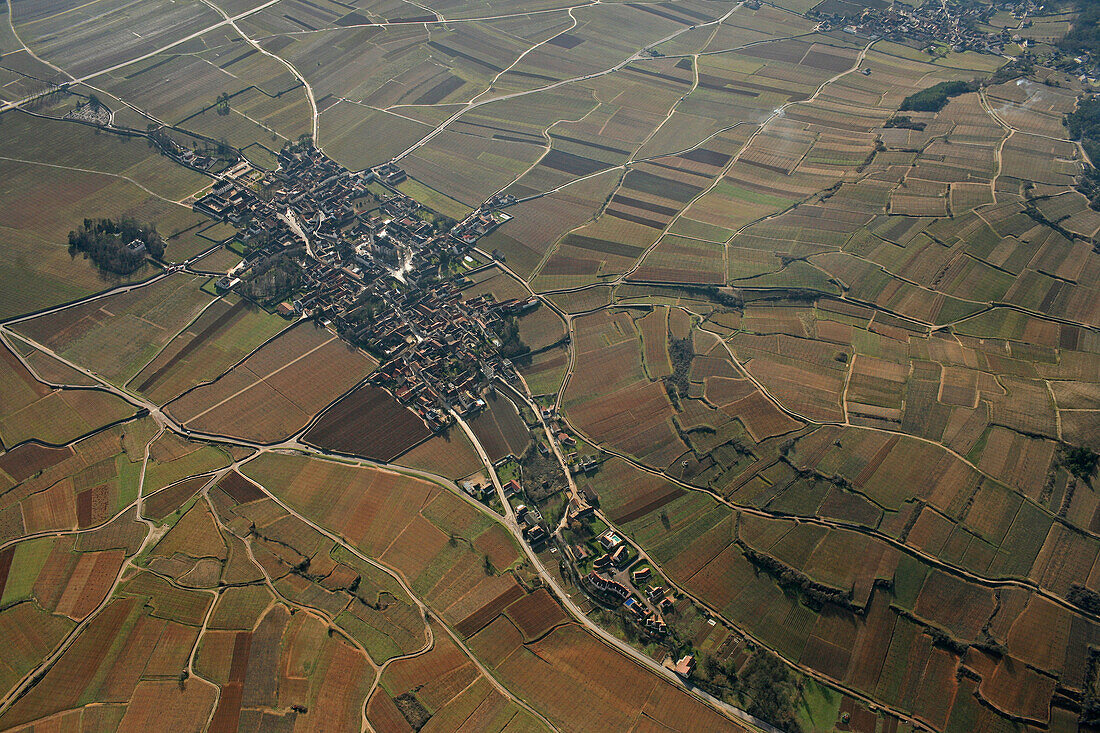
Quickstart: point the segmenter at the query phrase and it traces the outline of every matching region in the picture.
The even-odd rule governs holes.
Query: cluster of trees
[[[854,603],[849,593],[817,582],[798,570],[789,566],[769,555],[758,551],[739,539],[734,542],[754,567],[770,576],[782,587],[800,592],[809,607],[819,609],[827,603],[855,612],[862,612],[862,608]]]
[[[1065,124],[1073,138],[1081,141],[1086,152],[1094,162],[1100,157],[1100,99],[1093,97],[1080,100],[1075,111],[1066,116]]]
[[[1073,475],[1091,485],[1091,480],[1096,473],[1100,459],[1100,455],[1088,448],[1083,447],[1070,447],[1063,450],[1062,461],[1064,467]]]
[[[738,680],[738,691],[749,698],[747,712],[770,723],[789,733],[799,733],[802,729],[796,713],[796,706],[802,695],[802,682],[794,676],[789,668],[772,655],[762,650],[757,650],[742,670]]]
[[[1065,117],[1065,124],[1073,138],[1080,141],[1086,153],[1094,164],[1084,172],[1078,183],[1078,190],[1089,198],[1091,209],[1100,210],[1100,171],[1095,167],[1100,156],[1100,101],[1095,96],[1080,100],[1077,109]],[[1071,31],[1056,44],[1066,53],[1075,55],[1085,53],[1100,55],[1100,3],[1082,1],[1077,4],[1078,16]]]
[[[1100,173],[1095,166],[1100,157],[1100,99],[1092,97],[1080,100],[1076,110],[1065,117],[1065,124],[1073,139],[1079,140],[1093,164],[1085,170],[1078,184],[1078,189],[1088,198],[1093,209],[1100,210]]]
[[[165,244],[153,225],[142,224],[131,218],[125,217],[116,222],[110,218],[86,219],[78,229],[69,233],[69,252],[74,258],[78,252],[89,258],[101,269],[119,275],[128,275],[143,265],[147,253],[155,258],[159,258],[163,255]],[[139,240],[145,247],[144,251],[129,249],[128,244]]]
[[[241,293],[260,303],[269,304],[284,300],[291,296],[302,286],[303,280],[301,269],[292,259],[289,252],[281,252],[257,263],[253,268],[251,277],[239,287]]]
[[[437,215],[433,221],[431,230],[433,234],[436,234],[448,231],[458,223],[454,218],[444,215]]]
[[[912,120],[910,116],[898,115],[887,121],[883,126],[887,128],[896,128],[911,129],[919,131],[923,131],[926,127],[926,123]]]
[[[1078,4],[1079,13],[1070,32],[1065,35],[1057,44],[1065,52],[1075,54],[1097,52],[1100,48],[1100,4],[1089,0],[1082,0]]]
[[[692,341],[690,337],[686,339],[669,338],[668,350],[674,373],[664,378],[665,386],[670,398],[674,403],[678,404],[680,399],[686,399],[689,394],[689,372],[694,356],[694,350]]]
[[[1100,614],[1100,593],[1079,584],[1075,584],[1071,586],[1066,598],[1069,602],[1086,611],[1093,614]]]
[[[946,105],[949,99],[977,89],[976,85],[972,82],[960,81],[949,81],[940,83],[915,93],[905,98],[898,111],[925,111],[938,112]]]
[[[356,302],[358,307],[354,310],[346,315],[346,320],[356,328],[362,327],[364,325],[373,325],[377,317],[385,306],[385,302],[379,297],[368,291],[364,291],[358,298]]]
[[[499,352],[503,358],[515,359],[530,352],[530,347],[524,342],[520,336],[517,319],[513,316],[504,316],[503,325],[498,334],[501,341]]]

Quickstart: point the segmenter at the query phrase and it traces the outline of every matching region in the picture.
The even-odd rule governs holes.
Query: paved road
[[[692,687],[685,687],[681,679],[673,672],[627,643],[614,636],[590,619],[562,587],[555,574],[549,571],[538,556],[523,539],[519,526],[489,457],[466,422],[455,413],[456,421],[470,439],[479,455],[496,490],[499,498],[506,508],[507,518],[505,525],[513,535],[539,576],[558,598],[568,612],[607,645],[621,652],[640,665],[665,678],[681,689],[685,689],[691,694],[727,717],[751,729],[771,733],[780,733],[777,729],[739,709],[720,700],[702,690]]]

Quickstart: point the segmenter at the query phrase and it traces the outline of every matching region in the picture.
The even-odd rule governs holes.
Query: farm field
[[[303,436],[304,440],[328,449],[357,455],[385,462],[410,449],[430,436],[430,432],[416,414],[401,405],[386,390],[371,386],[364,386],[351,393],[322,414],[318,422]]]
[[[169,404],[167,410],[182,422],[199,431],[226,434],[260,442],[274,442],[295,432],[309,422],[311,416],[358,383],[374,366],[372,360],[346,345],[334,334],[309,324],[302,324],[270,341],[212,383],[196,386]],[[274,407],[272,400],[278,401],[279,407]]]
[[[409,0],[12,1],[0,7],[0,638],[0,729],[16,731],[714,731],[918,733],[1091,731],[1100,724],[1100,128],[1100,13],[1086,0],[1060,3],[650,0]]]
[[[149,265],[125,278],[103,276],[89,261],[73,261],[67,251],[67,234],[86,218],[129,215],[144,221],[155,221],[165,237],[203,222],[201,216],[174,202],[206,186],[204,177],[194,172],[160,165],[156,154],[141,140],[93,134],[93,128],[37,118],[17,112],[0,116],[0,169],[6,182],[0,198],[0,224],[6,256],[0,266],[0,315],[11,317],[74,300],[125,282],[143,279],[157,272]]]
[[[211,381],[284,328],[284,322],[255,308],[245,300],[224,299],[217,301],[206,309],[131,380],[130,386],[160,405],[169,401],[183,392],[204,382]]]
[[[146,287],[114,293],[101,298],[50,313],[19,324],[20,333],[65,358],[91,368],[117,384],[125,383],[141,369],[211,302],[211,297],[198,289],[199,281],[186,275],[173,275],[160,279]]]

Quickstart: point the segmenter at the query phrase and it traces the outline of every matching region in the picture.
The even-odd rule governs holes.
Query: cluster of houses
[[[628,547],[614,530],[607,530],[596,539],[606,553],[593,560],[593,569],[583,579],[581,584],[601,598],[613,600],[621,605],[631,616],[636,623],[653,636],[662,637],[667,634],[668,628],[661,615],[674,607],[674,597],[661,585],[646,587],[644,594],[648,602],[639,597],[637,589],[645,586],[652,576],[652,569],[647,565],[635,570],[629,574],[629,584],[615,579],[611,574],[618,572],[625,579],[622,569],[632,561]]]
[[[524,538],[532,547],[536,547],[546,541],[549,536],[543,518],[538,510],[534,508],[529,508],[520,503],[515,509],[516,518],[521,524],[521,531]]]
[[[301,277],[295,293],[277,307],[280,314],[314,317],[335,328],[345,339],[374,353],[381,365],[372,378],[421,415],[433,429],[441,430],[451,422],[451,413],[470,415],[486,405],[478,395],[497,375],[507,379],[515,375],[512,363],[499,352],[505,319],[538,304],[519,300],[496,302],[489,294],[465,299],[460,289],[463,279],[450,277],[449,264],[463,258],[475,242],[510,217],[492,209],[479,209],[454,225],[403,193],[389,187],[405,181],[406,173],[391,162],[371,170],[351,172],[308,143],[288,146],[278,156],[278,169],[261,174],[245,166],[251,175],[222,175],[208,193],[194,202],[193,210],[234,225],[249,251],[241,265],[216,284],[220,290],[232,289],[248,279],[254,262],[290,256]]]
[[[371,379],[388,387],[399,400],[413,408],[433,426],[442,427],[448,423],[451,410],[465,416],[474,414],[486,406],[479,394],[498,376],[509,379],[516,373],[511,361],[502,357],[497,349],[500,343],[497,333],[503,325],[502,314],[508,303],[498,303],[486,294],[464,300],[454,281],[441,281],[430,287],[419,290],[394,290],[379,286],[369,291],[385,305],[380,313],[365,321],[353,310],[335,318],[333,323],[354,342],[363,345],[384,360]]]

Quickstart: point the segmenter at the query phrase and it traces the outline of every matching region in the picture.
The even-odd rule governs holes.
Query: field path
[[[631,645],[614,636],[590,619],[561,586],[556,577],[547,570],[543,562],[523,538],[514,513],[490,458],[467,423],[456,413],[452,412],[453,417],[473,444],[480,457],[501,501],[506,508],[507,516],[505,524],[539,575],[570,614],[606,645],[620,652],[641,666],[669,680],[674,686],[691,694],[725,716],[752,729],[769,733],[782,733],[778,729],[746,712],[723,701],[698,688],[685,686],[677,675]]]
[[[285,363],[241,389],[225,398],[199,413],[186,419],[181,425],[198,419],[254,387],[258,384],[277,374],[312,354],[338,338],[338,336],[333,335],[319,345],[300,355],[294,359]]]
[[[260,44],[245,33],[236,23],[242,16],[231,17],[221,8],[209,0],[199,0],[204,4],[222,16],[229,25],[249,44],[262,54],[271,58],[280,63],[297,78],[304,88],[311,111],[311,136],[316,147],[320,148],[318,141],[318,109],[316,99],[312,88],[306,79],[291,62],[276,54],[268,51]]]
[[[195,39],[211,31],[255,14],[282,1],[283,0],[268,0],[262,4],[253,8],[208,26],[169,43],[157,49],[128,60],[80,77],[74,77],[66,72],[73,80],[72,84],[79,84],[150,58]],[[0,113],[13,109],[52,93],[53,89],[47,89],[17,100],[10,101],[0,104]],[[9,22],[13,22],[10,15],[9,10]],[[10,0],[7,1],[10,9]]]
[[[643,57],[644,47],[612,67],[580,76],[562,80],[537,88],[519,91],[484,99],[475,98],[466,104],[425,136],[391,159],[395,163],[413,152],[440,134],[452,123],[469,111],[483,105],[507,100],[554,89],[566,85],[610,74],[623,68],[633,61]],[[720,18],[693,26],[680,29],[660,39],[647,44],[646,48],[658,46],[690,30],[711,25],[720,24],[743,5],[743,0],[734,5]]]

